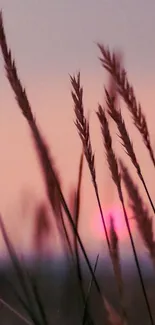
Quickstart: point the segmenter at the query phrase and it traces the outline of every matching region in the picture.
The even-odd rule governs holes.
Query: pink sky
[[[112,198],[107,195],[107,168],[101,142],[99,126],[95,114],[98,101],[103,101],[103,85],[107,80],[107,75],[102,68],[98,60],[99,53],[94,42],[99,41],[110,46],[119,48],[123,51],[125,64],[129,71],[129,75],[135,87],[147,117],[152,138],[153,147],[155,147],[154,115],[155,99],[154,95],[155,73],[154,55],[155,51],[154,34],[155,22],[154,18],[155,4],[153,0],[143,3],[139,0],[135,1],[114,0],[91,0],[81,1],[69,0],[41,1],[1,0],[1,7],[3,11],[5,26],[8,38],[22,81],[25,86],[37,120],[56,160],[59,169],[61,173],[66,197],[71,185],[75,183],[77,175],[77,169],[81,145],[73,122],[74,117],[70,92],[69,75],[80,69],[85,96],[85,107],[91,111],[91,121],[92,141],[96,156],[97,174],[103,206],[111,204]],[[17,241],[22,239],[25,232],[25,227],[30,228],[28,224],[17,233],[16,226],[21,214],[21,199],[24,189],[30,189],[38,199],[44,194],[42,182],[28,127],[15,102],[13,94],[4,75],[3,63],[0,59],[0,87],[1,91],[0,102],[0,145],[1,149],[0,170],[0,209],[12,233],[12,237]],[[95,217],[97,209],[96,201],[86,165],[83,186],[83,197],[81,230],[84,235],[85,242],[89,240],[92,235],[91,229],[86,232],[85,226],[91,218]],[[151,163],[147,168],[149,160],[141,143],[129,121],[128,125],[131,129],[132,139],[140,157],[143,170],[153,198],[155,198],[154,185],[152,180]],[[121,152],[117,144],[117,136],[115,146],[119,155]],[[99,239],[98,235],[94,232],[94,238]],[[117,197],[115,199],[117,206]]]

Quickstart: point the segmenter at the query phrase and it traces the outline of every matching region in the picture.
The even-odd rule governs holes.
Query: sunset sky
[[[147,118],[152,139],[153,148],[155,148],[155,135],[154,120],[155,98],[154,94],[155,76],[155,42],[154,38],[155,22],[155,1],[129,0],[46,0],[42,1],[34,0],[1,0],[0,4],[3,14],[6,33],[23,84],[26,88],[35,116],[55,158],[62,180],[65,195],[68,196],[70,188],[75,184],[77,177],[77,170],[81,146],[73,121],[74,119],[73,106],[70,94],[70,87],[69,74],[75,73],[80,69],[82,83],[84,87],[85,108],[90,110],[91,131],[93,147],[96,157],[97,174],[103,208],[112,205],[117,205],[117,196],[114,191],[109,176],[101,140],[99,126],[95,113],[98,102],[104,103],[104,91],[103,86],[108,81],[106,72],[102,68],[98,59],[100,53],[95,43],[99,42],[122,51],[125,66],[129,73],[129,77],[135,87],[137,95],[141,102]],[[18,108],[4,72],[2,55],[0,61],[0,146],[1,150],[0,167],[0,211],[5,219],[13,240],[22,242],[23,248],[26,243],[26,231],[30,226],[30,215],[23,219],[24,227],[17,227],[17,223],[21,219],[23,213],[30,214],[24,210],[25,199],[32,205],[33,199],[38,200],[45,196],[43,184],[28,127]],[[86,163],[83,184],[83,195],[81,231],[88,242],[93,235],[96,240],[101,236],[98,232],[98,226],[94,228],[94,217],[98,218],[98,210]],[[145,178],[153,198],[155,199],[154,182],[152,178],[152,167],[140,138],[132,125],[130,117],[125,111],[132,140],[138,152]],[[114,130],[115,146],[117,154],[121,156],[121,152]]]

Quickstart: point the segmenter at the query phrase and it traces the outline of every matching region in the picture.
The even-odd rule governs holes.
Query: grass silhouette
[[[28,97],[19,77],[14,59],[8,46],[1,11],[0,16],[0,45],[7,78],[19,107],[20,111],[28,123],[42,173],[45,185],[47,197],[54,217],[54,222],[59,232],[65,254],[68,258],[69,269],[68,274],[69,280],[65,285],[67,298],[73,300],[68,285],[73,277],[77,286],[74,293],[81,324],[93,324],[104,321],[105,324],[120,325],[131,324],[131,320],[125,299],[125,288],[123,280],[121,260],[119,251],[121,243],[115,228],[114,216],[110,216],[110,227],[108,228],[105,221],[104,212],[102,208],[96,176],[95,157],[90,137],[89,121],[85,116],[83,97],[83,87],[81,86],[80,73],[70,77],[72,89],[71,94],[74,107],[75,123],[82,145],[82,152],[79,165],[77,186],[73,192],[71,201],[72,209],[68,204],[62,191],[61,180],[53,155],[50,151],[46,141],[43,137],[33,113]],[[122,185],[123,180],[130,200],[131,208],[138,227],[137,228],[148,251],[151,261],[155,267],[155,246],[153,230],[153,218],[149,213],[145,203],[139,192],[138,188],[124,163],[116,155],[113,148],[113,141],[109,127],[109,118],[115,121],[124,148],[136,171],[148,197],[150,205],[154,214],[155,208],[145,181],[125,122],[122,117],[121,110],[118,106],[118,95],[122,98],[132,116],[133,122],[140,133],[144,144],[148,151],[151,161],[155,167],[155,159],[146,119],[141,106],[137,100],[134,90],[128,80],[127,74],[119,58],[115,52],[111,53],[109,49],[98,43],[101,56],[100,60],[103,66],[110,74],[110,88],[105,90],[105,109],[99,104],[96,114],[98,118],[110,172],[117,189],[127,228],[141,287],[141,294],[144,299],[147,310],[147,324],[154,324],[153,311],[143,275],[143,267],[140,263],[126,210]],[[118,301],[119,311],[115,310],[105,294],[105,281],[103,276],[102,285],[97,272],[100,257],[98,256],[93,266],[80,235],[79,229],[81,194],[81,184],[83,180],[83,165],[85,157],[89,169],[103,225],[114,278],[118,291]],[[47,310],[45,302],[39,288],[37,277],[19,258],[10,240],[2,217],[0,217],[0,226],[3,237],[8,250],[17,279],[12,284],[8,281],[10,287],[24,311],[24,315],[3,299],[0,299],[2,305],[24,322],[28,324],[45,325],[52,324],[52,316],[47,315]],[[53,233],[49,215],[43,203],[36,209],[35,222],[34,245],[35,251],[41,253],[44,247],[45,241]],[[84,260],[90,272],[87,280],[82,265]],[[100,319],[95,319],[95,310],[98,306]],[[54,287],[54,277],[50,278],[51,283]],[[53,291],[54,299],[57,291]]]

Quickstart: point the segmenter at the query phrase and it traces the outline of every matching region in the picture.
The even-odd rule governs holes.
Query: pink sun
[[[117,206],[113,206],[115,207],[108,208],[103,210],[104,216],[104,218],[106,222],[107,228],[109,228],[110,215],[113,216],[115,226],[119,239],[125,240],[127,237],[127,233],[126,224],[124,219],[124,215],[122,210],[121,207]],[[100,214],[101,213],[97,212],[92,220],[91,226],[91,230],[92,234],[95,238],[100,240],[104,238],[104,230],[103,225]]]

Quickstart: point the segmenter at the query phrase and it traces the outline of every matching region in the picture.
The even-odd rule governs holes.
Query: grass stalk
[[[107,229],[104,217],[100,200],[98,188],[96,180],[95,162],[95,158],[93,153],[91,144],[89,128],[89,124],[87,120],[84,115],[83,98],[83,88],[81,87],[80,80],[80,72],[79,74],[78,72],[77,77],[73,76],[70,77],[73,90],[71,93],[74,104],[74,108],[76,119],[75,125],[76,125],[78,132],[79,135],[81,139],[83,147],[86,160],[87,161],[90,172],[92,178],[92,182],[94,187],[95,192],[100,213],[103,226],[109,251],[110,251],[110,243]]]
[[[118,242],[118,236],[115,227],[114,219],[112,215],[110,215],[110,233],[111,251],[111,257],[113,264],[114,271],[117,285],[118,285],[119,298],[120,300],[121,312],[122,324],[126,325],[128,322],[127,314],[126,312],[124,300],[124,288],[122,274],[120,259],[119,247]]]
[[[24,271],[19,261],[15,251],[8,236],[3,222],[1,216],[0,217],[0,227],[4,241],[8,250],[9,254],[11,259],[18,278],[19,280],[19,282],[24,294],[27,301],[27,304],[24,303],[23,306],[24,308],[26,305],[26,310],[33,321],[36,325],[41,325],[40,320],[39,322],[38,317],[36,314],[36,310],[35,312],[34,306],[36,307],[36,304],[34,305],[34,300],[33,302],[32,296],[29,285],[28,280]]]
[[[111,74],[115,81],[117,86],[117,90],[123,99],[126,104],[128,109],[131,113],[134,124],[140,133],[142,137],[144,143],[149,153],[152,162],[155,167],[155,158],[151,143],[150,136],[145,116],[142,110],[141,104],[137,102],[137,101],[134,90],[132,86],[129,82],[128,79],[127,74],[123,66],[119,62],[115,53],[111,53],[108,48],[107,48],[102,44],[98,44],[102,57],[101,56],[100,60],[104,68]]]
[[[119,131],[121,140],[122,140],[122,144],[125,149],[127,154],[130,158],[132,162],[132,163],[136,170],[140,180],[144,188],[151,206],[154,213],[155,215],[155,207],[152,200],[147,187],[144,179],[142,173],[140,165],[138,162],[134,149],[127,130],[126,127],[126,126],[121,114],[121,110],[118,110],[116,107],[115,102],[115,98],[112,98],[111,96],[105,88],[106,100],[106,101],[108,108],[108,113],[115,122]]]
[[[31,325],[32,325],[32,323],[20,313],[4,300],[1,298],[0,299],[0,303],[11,312],[14,314],[26,324]]]
[[[89,284],[86,298],[84,307],[83,318],[82,325],[86,325],[85,324],[87,313],[87,309],[88,303],[90,296],[93,283],[93,279],[92,276]],[[95,262],[94,269],[94,274],[95,274],[99,258],[99,254],[98,254]]]
[[[144,244],[148,250],[155,269],[155,242],[153,228],[153,217],[150,215],[148,210],[141,196],[138,188],[134,182],[132,177],[129,172],[129,171],[121,159],[120,158],[119,162],[121,169],[121,173],[123,181],[125,185],[126,190],[128,194],[130,205],[131,208],[133,213],[133,217],[136,223],[141,237],[144,243]]]
[[[138,273],[140,281],[143,294],[150,319],[150,323],[153,325],[154,323],[152,314],[150,306],[145,287],[141,270],[136,250],[129,222],[124,202],[123,193],[122,195],[121,181],[120,174],[118,169],[118,165],[115,154],[112,147],[112,140],[109,128],[107,119],[104,111],[101,105],[99,105],[97,115],[98,116],[101,127],[102,137],[103,135],[103,140],[106,152],[107,160],[111,174],[113,180],[116,186],[121,203],[128,232],[131,244]]]
[[[42,170],[46,188],[47,196],[51,205],[55,212],[59,215],[60,203],[63,207],[65,212],[71,226],[73,232],[77,237],[78,242],[83,255],[87,264],[89,270],[93,278],[98,293],[102,296],[101,290],[97,280],[95,276],[90,262],[85,249],[70,212],[65,199],[63,195],[57,173],[55,169],[54,162],[50,155],[49,150],[38,128],[32,112],[30,104],[27,97],[26,90],[22,86],[20,79],[19,79],[16,67],[15,62],[12,58],[11,52],[8,48],[7,42],[4,29],[3,23],[2,12],[0,14],[0,45],[4,61],[8,79],[11,87],[15,95],[18,104],[21,111],[29,125],[38,157],[39,158],[40,166]]]

